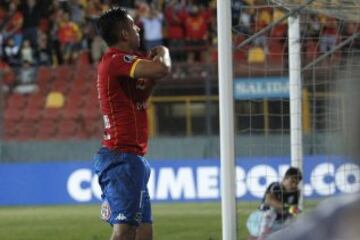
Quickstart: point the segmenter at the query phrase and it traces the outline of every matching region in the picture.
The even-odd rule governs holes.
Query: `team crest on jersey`
[[[124,62],[128,63],[132,63],[133,61],[136,57],[137,56],[131,55],[124,55],[124,59],[123,57],[124,61]]]
[[[110,205],[109,205],[108,201],[105,200],[102,204],[101,207],[101,218],[102,220],[107,221],[110,219],[111,213]]]

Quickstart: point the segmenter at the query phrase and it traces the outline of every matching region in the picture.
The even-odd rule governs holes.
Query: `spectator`
[[[104,9],[104,8],[100,1],[98,0],[88,0],[87,5],[86,3],[85,14],[87,20],[92,21],[96,20],[99,15],[101,14]]]
[[[194,61],[204,61],[204,55],[203,57],[204,52],[207,48],[208,42],[209,29],[209,25],[210,19],[209,21],[208,16],[205,11],[200,11],[199,7],[195,5],[189,6],[189,11],[186,16],[185,23],[185,27],[187,46],[189,52],[188,57],[188,62],[190,63]]]
[[[4,21],[4,26],[3,35],[4,39],[13,38],[14,42],[16,46],[20,47],[22,42],[22,34],[21,29],[23,25],[23,16],[20,11],[17,10],[17,6],[15,2],[10,2],[9,6],[9,10],[5,20]]]
[[[10,67],[4,60],[3,58],[0,58],[0,76],[2,88],[3,93],[4,92],[9,92],[13,85],[15,80],[14,73]]]
[[[62,53],[58,34],[59,28],[59,23],[63,21],[65,12],[64,11],[61,7],[58,1],[56,1],[52,4],[51,8],[51,12],[50,16],[51,22],[50,32],[49,36],[50,48],[55,57],[54,58],[53,65],[62,64],[64,62]]]
[[[318,39],[319,35],[320,35],[321,25],[317,16],[316,15],[312,15],[311,14],[310,19],[311,17],[308,32],[309,37],[311,37],[313,39]]]
[[[169,1],[165,9],[165,20],[167,27],[167,36],[169,48],[173,59],[177,61],[184,61],[185,57],[183,49],[184,47],[184,40],[183,40],[185,36],[183,23],[186,16],[185,3],[175,0],[171,0],[173,1]]]
[[[25,94],[33,92],[37,89],[37,87],[34,83],[36,75],[36,70],[34,66],[29,62],[27,61],[23,61],[21,67],[19,71],[18,82],[18,83],[16,87],[15,86],[14,91],[18,93]]]
[[[15,45],[14,39],[10,38],[6,41],[6,44],[4,48],[4,57],[7,63],[12,67],[18,67],[20,64],[19,53],[20,47]]]
[[[82,26],[85,22],[85,12],[82,6],[79,1],[80,0],[69,0],[69,4],[70,16],[71,21],[75,22],[77,25]]]
[[[337,39],[337,23],[335,19],[328,19],[328,21],[326,22],[321,35],[320,38],[320,51],[324,53],[325,52],[330,50],[336,45]]]
[[[240,23],[238,27],[239,32],[244,33],[242,34],[250,35],[251,33],[252,16],[249,8],[243,8],[243,9],[240,15]]]
[[[22,65],[20,71],[20,84],[30,84],[34,82],[35,78],[35,69],[29,61],[25,60],[22,63]]]
[[[244,10],[243,6],[244,4],[242,0],[232,0],[231,4],[232,18],[232,26],[235,27],[239,25],[240,23],[240,17],[242,13],[243,9]]]
[[[80,50],[80,46],[81,34],[80,30],[77,24],[69,20],[69,14],[64,12],[64,16],[63,21],[59,23],[58,36],[63,57],[65,63],[70,63],[77,58],[78,51]]]
[[[19,6],[24,17],[24,22],[22,30],[24,39],[26,39],[30,40],[32,46],[36,48],[37,40],[37,33],[38,29],[37,28],[39,24],[41,16],[40,5],[34,0],[27,0],[23,2],[23,4]]]
[[[22,47],[20,51],[21,59],[22,62],[27,62],[31,64],[35,63],[34,58],[34,51],[31,47],[30,42],[29,40],[24,40]]]
[[[95,36],[95,37],[92,42],[91,49],[91,58],[94,63],[97,63],[105,51],[106,51],[107,47],[106,43],[104,42],[100,36]]]
[[[159,46],[163,44],[163,37],[162,33],[163,29],[162,30],[163,17],[162,13],[159,12],[151,5],[149,9],[148,16],[144,16],[140,18],[140,20],[143,26],[144,32],[144,40],[145,50],[148,51],[153,48],[157,46]]]
[[[39,65],[47,65],[45,66],[51,65],[52,62],[51,55],[52,57],[51,50],[49,43],[49,40],[46,34],[42,32],[39,32],[38,45],[37,60]]]

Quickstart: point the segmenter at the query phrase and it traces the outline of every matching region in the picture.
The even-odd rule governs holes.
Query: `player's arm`
[[[269,206],[278,210],[278,211],[282,211],[283,209],[283,203],[276,198],[272,193],[267,193],[265,197],[265,204]]]
[[[151,60],[141,59],[137,60],[132,76],[134,78],[138,78],[159,79],[165,77],[171,70],[171,61],[169,51],[166,47],[161,46],[156,48],[152,49],[150,56]]]

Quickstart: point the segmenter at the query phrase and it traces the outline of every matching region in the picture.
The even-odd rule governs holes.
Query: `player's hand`
[[[296,216],[301,213],[301,209],[296,206],[290,206],[288,209],[288,213],[292,215],[292,216]]]
[[[168,51],[169,50],[165,47],[163,46],[160,46],[153,48],[150,50],[149,57],[150,59],[155,60],[156,58],[163,57]]]

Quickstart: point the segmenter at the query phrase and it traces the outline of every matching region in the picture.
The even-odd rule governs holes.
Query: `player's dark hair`
[[[98,19],[96,23],[97,31],[107,44],[109,46],[116,44],[119,40],[120,33],[121,27],[124,27],[126,22],[128,21],[127,12],[127,11],[119,7],[112,7],[101,15]]]
[[[302,174],[299,168],[291,167],[286,171],[284,178],[295,177],[300,181],[301,181],[303,177],[302,178]]]

